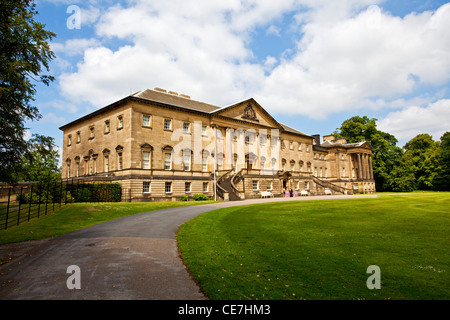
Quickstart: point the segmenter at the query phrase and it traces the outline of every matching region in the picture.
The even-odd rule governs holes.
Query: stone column
[[[369,156],[369,160],[370,176],[371,180],[375,179],[374,178],[373,173],[373,166],[372,159],[372,155]]]
[[[358,162],[358,167],[357,178],[359,179],[363,179],[362,172],[362,168],[361,153],[359,153],[357,154]]]
[[[365,154],[362,154],[362,159],[363,171],[363,175],[362,175],[364,180],[368,179],[367,178],[367,154],[363,153]]]

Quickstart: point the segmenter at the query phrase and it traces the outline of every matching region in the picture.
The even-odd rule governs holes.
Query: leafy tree
[[[437,190],[450,191],[450,132],[446,132],[441,136],[440,141],[439,147],[433,155],[434,157],[429,160],[429,163],[426,163],[426,169],[432,172],[431,183],[432,181],[432,189]]]
[[[336,129],[334,133],[335,137],[340,138],[345,138],[350,143],[357,143],[364,139],[372,146],[373,158],[373,169],[375,182],[378,190],[380,191],[391,190],[389,179],[390,179],[392,170],[400,164],[400,160],[403,153],[402,149],[396,145],[398,141],[394,136],[388,133],[378,130],[376,126],[377,119],[365,117],[355,116],[346,120],[342,123],[341,127]]]
[[[49,62],[54,58],[54,54],[50,49],[48,42],[56,35],[52,32],[45,30],[43,24],[35,21],[34,17],[37,13],[34,2],[30,0],[0,0],[0,7],[0,132],[0,181],[11,181],[13,177],[13,172],[26,150],[27,146],[24,136],[25,129],[24,124],[27,120],[40,119],[39,109],[32,105],[36,91],[34,82],[39,81],[47,85],[55,79],[51,76],[43,74],[44,69],[49,70]]]
[[[14,180],[19,181],[38,181],[38,182],[59,180],[61,177],[59,170],[59,154],[54,141],[54,138],[35,134],[27,143],[27,151],[22,158],[13,176]]]

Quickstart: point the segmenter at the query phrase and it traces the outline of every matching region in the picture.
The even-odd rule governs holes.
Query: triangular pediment
[[[252,98],[224,108],[223,108],[213,112],[214,115],[218,115],[223,117],[232,118],[237,120],[244,121],[265,126],[269,127],[282,128],[280,124],[265,110]]]

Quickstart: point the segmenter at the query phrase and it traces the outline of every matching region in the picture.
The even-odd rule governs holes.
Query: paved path
[[[377,196],[357,196],[326,196],[286,198],[258,199],[173,208],[137,214],[92,226],[54,239],[39,240],[16,244],[0,246],[0,251],[10,250],[17,257],[0,267],[0,299],[47,299],[111,300],[115,299],[178,300],[190,300],[205,299],[184,265],[179,255],[175,234],[180,225],[202,213],[219,208],[267,202],[301,200],[345,199]],[[66,268],[71,265],[78,265],[81,271],[81,289],[68,290],[66,283],[69,275]]]

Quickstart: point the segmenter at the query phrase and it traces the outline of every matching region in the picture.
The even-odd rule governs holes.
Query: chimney
[[[334,135],[327,135],[323,137],[323,142],[327,141],[334,142],[335,138]]]
[[[312,135],[312,136],[314,140],[314,144],[316,145],[320,145],[320,134],[315,134],[317,135]]]
[[[153,89],[156,91],[167,93],[167,90],[160,88],[157,87]]]

